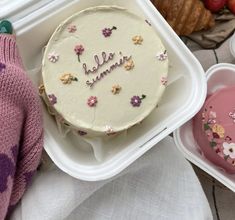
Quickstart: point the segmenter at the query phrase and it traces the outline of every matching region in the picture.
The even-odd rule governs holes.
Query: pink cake
[[[207,98],[205,103],[200,111],[193,120],[193,132],[195,139],[206,158],[216,165],[222,168],[229,173],[235,173],[235,94],[235,86],[231,86],[219,90],[214,93]]]

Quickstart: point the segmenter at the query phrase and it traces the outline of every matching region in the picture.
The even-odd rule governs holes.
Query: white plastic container
[[[39,72],[43,48],[56,27],[64,19],[75,12],[91,6],[102,5],[117,5],[127,8],[131,11],[140,15],[152,22],[152,26],[160,36],[167,49],[170,61],[169,80],[169,84],[159,106],[142,124],[128,130],[127,134],[124,133],[100,144],[104,153],[102,162],[98,162],[95,158],[91,145],[72,135],[63,138],[59,133],[54,120],[44,108],[45,136],[45,149],[56,165],[65,172],[76,178],[91,181],[96,181],[109,178],[117,174],[137,159],[161,140],[195,115],[202,105],[205,99],[206,93],[206,81],[202,67],[197,60],[173,31],[154,7],[149,0],[101,0],[91,1],[87,0],[67,1],[57,0],[41,8],[30,15],[14,23],[19,36],[18,39],[24,62],[33,80],[37,83],[40,77],[40,72]]]
[[[186,158],[219,181],[230,189],[235,192],[235,175],[228,174],[218,167],[209,161],[201,154],[200,149],[195,140],[193,136],[192,127],[192,119],[185,124],[179,128],[174,132],[174,137],[176,145]],[[226,86],[235,85],[235,65],[223,63],[217,64],[213,66],[206,72],[208,88],[207,95],[214,93],[217,90]]]
[[[229,45],[231,54],[232,54],[235,59],[235,31],[234,33],[230,39],[230,43],[229,41],[230,44]]]

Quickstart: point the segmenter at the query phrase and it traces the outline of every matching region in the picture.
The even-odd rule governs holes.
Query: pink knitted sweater
[[[0,37],[0,220],[3,220],[5,217],[17,203],[21,198],[39,164],[42,150],[43,142],[42,116],[41,112],[39,99],[35,88],[30,80],[26,75],[23,69],[21,59],[20,59],[14,35],[2,34]]]

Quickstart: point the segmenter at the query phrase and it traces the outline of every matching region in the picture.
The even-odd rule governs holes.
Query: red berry
[[[228,0],[227,2],[227,6],[232,13],[235,14],[235,0]]]
[[[227,1],[228,0],[204,0],[204,3],[207,9],[208,9],[212,12],[217,12],[224,7]]]

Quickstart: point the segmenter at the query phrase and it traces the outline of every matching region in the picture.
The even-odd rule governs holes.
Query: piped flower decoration
[[[57,53],[53,52],[52,52],[48,54],[48,60],[53,63],[56,63],[59,59],[59,55]]]
[[[122,88],[120,88],[122,87],[118,85],[114,85],[113,87],[112,85],[112,90],[111,91],[114,95],[119,94]]]
[[[53,94],[49,94],[48,97],[50,104],[53,105],[57,103],[57,97]]]
[[[45,89],[44,84],[41,84],[38,88],[39,94],[42,95],[44,93]]]
[[[235,143],[230,143],[224,142],[223,145],[223,149],[224,147],[223,152],[226,156],[228,156],[233,159],[235,159]]]
[[[105,36],[103,37],[107,37],[106,38],[111,36],[112,35],[112,31],[117,29],[118,28],[114,26],[111,28],[106,28],[102,29],[102,34]]]
[[[133,69],[135,65],[134,66],[134,62],[131,58],[130,60],[126,62],[124,66],[127,72],[128,71],[129,71]]]
[[[105,131],[106,129],[106,133],[108,136],[116,134],[116,132],[114,132],[113,128],[111,126],[107,125],[106,124]]]
[[[142,100],[146,98],[146,95],[142,95],[141,97],[137,96],[134,96],[132,97],[130,102],[133,107],[140,107],[140,106],[142,102]]]
[[[74,51],[78,57],[78,61],[80,62],[80,55],[82,55],[85,49],[84,48],[82,45],[76,45],[74,49]]]
[[[235,110],[232,111],[234,112],[229,112],[229,116],[233,121],[235,124]]]
[[[67,28],[69,33],[73,33],[77,31],[77,29],[76,25],[69,25],[68,28]]]
[[[167,86],[168,81],[167,77],[162,77],[161,79],[161,83],[162,85]]]
[[[132,39],[133,43],[136,45],[141,45],[143,41],[143,40],[142,36],[134,36]]]
[[[6,67],[6,65],[5,64],[0,62],[0,72],[2,72]]]
[[[214,137],[217,138],[224,138],[225,130],[222,126],[218,124],[214,124],[212,128],[213,134]]]
[[[156,56],[159,61],[165,61],[168,57],[166,49],[163,53],[158,53]]]
[[[96,106],[98,102],[98,100],[96,96],[90,96],[87,101],[88,106],[91,107],[96,107]]]
[[[216,116],[217,118],[216,112],[212,111],[210,111],[209,114],[208,120],[208,124],[215,124],[216,122]]]
[[[73,80],[74,81],[78,81],[77,77],[75,77],[70,73],[66,73],[64,74],[60,77],[60,81],[61,80],[63,84],[71,84]]]

